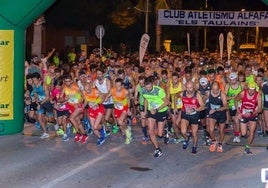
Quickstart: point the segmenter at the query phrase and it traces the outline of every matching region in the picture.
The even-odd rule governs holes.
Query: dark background
[[[137,50],[140,38],[144,32],[144,27],[145,23],[144,18],[144,13],[136,11],[131,11],[128,7],[133,7],[138,5],[139,0],[58,0],[45,12],[46,24],[61,27],[66,27],[84,29],[88,30],[89,34],[93,36],[95,35],[95,27],[102,24],[105,28],[105,36],[103,42],[105,47],[117,49],[120,42],[126,43],[132,51]],[[203,27],[186,27],[162,26],[162,41],[166,39],[172,40],[172,44],[179,46],[185,46],[186,42],[186,32],[193,34],[197,32],[200,39],[198,42],[191,41],[195,47],[195,50],[202,50],[203,46]],[[268,10],[268,6],[264,4],[261,0],[208,0],[208,10],[231,11],[239,11],[244,8],[247,11]],[[148,33],[151,37],[149,49],[153,50],[155,45],[155,12],[154,8],[156,5],[156,0],[149,0],[150,4],[149,23],[149,29]],[[208,47],[211,51],[215,49],[215,41],[220,33],[226,34],[230,31],[234,31],[235,28],[214,27],[212,28],[208,28]],[[182,9],[205,10],[205,0],[182,0]],[[133,23],[123,27],[119,24],[115,24],[111,16],[116,13],[129,14],[134,19]],[[251,40],[254,40],[254,28],[242,28],[240,36],[245,36],[246,31],[250,31]],[[166,0],[166,1],[171,9],[178,9],[178,5],[179,0]],[[268,32],[265,27],[262,32],[265,41]],[[241,42],[245,42],[245,37],[242,37]],[[145,7],[139,7],[144,10],[145,10]],[[124,21],[125,25],[128,21]]]

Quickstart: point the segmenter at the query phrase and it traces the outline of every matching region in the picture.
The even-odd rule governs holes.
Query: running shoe
[[[105,138],[102,137],[98,139],[97,144],[99,147],[101,145],[106,141]]]
[[[74,141],[75,142],[80,142],[83,136],[81,134],[77,133],[76,134]]]
[[[185,141],[185,140],[182,136],[179,138],[175,138],[174,141],[176,143],[181,143]]]
[[[161,156],[162,156],[163,153],[161,149],[159,148],[155,150],[153,154],[154,157],[157,158]]]
[[[185,140],[183,143],[183,148],[184,150],[188,148],[187,147],[189,146],[189,140]]]
[[[192,137],[192,132],[189,132],[187,133],[188,137]]]
[[[88,129],[87,132],[88,135],[92,135],[93,134],[93,130],[92,129]]]
[[[41,126],[39,122],[37,120],[34,124],[36,129],[39,130],[41,130]]]
[[[240,137],[239,136],[235,136],[233,140],[234,143],[240,143]]]
[[[83,135],[81,141],[82,144],[85,144],[89,137],[88,135]]]
[[[244,151],[245,154],[252,154],[252,153],[249,148],[246,147]]]
[[[106,133],[105,126],[103,124],[102,127],[100,130],[101,137],[105,138],[106,137]]]
[[[149,143],[149,138],[147,137],[143,137],[142,140],[142,144],[144,144],[144,145]]]
[[[168,144],[170,140],[169,136],[169,132],[166,130],[165,129],[164,142],[166,144]]]
[[[211,139],[208,137],[206,137],[205,140],[205,144],[206,146],[210,146],[211,144]]]
[[[218,144],[217,151],[217,152],[222,153],[223,152],[223,148],[221,144]]]
[[[90,122],[88,118],[84,118],[82,121],[82,123],[84,127],[84,129],[88,132],[89,129],[91,129],[91,126]]]
[[[60,129],[60,127],[57,123],[56,125],[55,123],[54,128],[56,131]]]
[[[190,153],[195,154],[197,153],[197,147],[192,147],[192,152]]]
[[[120,128],[116,125],[113,125],[112,131],[114,134],[118,133],[119,129]]]
[[[215,152],[216,148],[216,143],[217,142],[213,141],[210,146],[209,149],[210,152]]]
[[[43,134],[39,137],[42,139],[49,138],[51,136],[47,133],[46,132],[42,133]]]
[[[262,129],[259,129],[255,131],[258,133],[259,134],[263,132]]]
[[[71,132],[72,124],[70,123],[67,124],[66,134],[69,135]]]
[[[179,138],[174,138],[173,141],[175,144],[179,144]]]
[[[107,129],[106,131],[106,135],[105,136],[107,137],[111,135],[111,131]]]
[[[68,138],[67,134],[64,134],[62,138],[62,141],[67,142],[65,141],[69,141],[69,136]]]
[[[60,135],[64,135],[64,131],[62,129],[58,129],[56,132],[58,136],[59,135],[60,137]]]
[[[130,143],[132,140],[132,134],[130,130],[128,129],[126,129],[126,137],[125,144],[130,144]]]
[[[72,126],[72,131],[74,134],[77,133],[76,129],[73,127]]]

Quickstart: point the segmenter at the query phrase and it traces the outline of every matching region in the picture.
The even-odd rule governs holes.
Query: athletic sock
[[[239,136],[240,134],[240,132],[239,131],[235,131],[234,134],[234,136]]]
[[[142,131],[145,137],[148,137],[147,130],[147,128],[146,127],[142,127]]]

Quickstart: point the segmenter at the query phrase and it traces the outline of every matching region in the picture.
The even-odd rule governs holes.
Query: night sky
[[[86,27],[93,24],[104,23],[110,22],[109,15],[119,6],[124,2],[128,1],[130,3],[135,6],[138,0],[76,0],[58,0],[45,12],[46,20],[50,23],[60,25],[68,25],[80,27]],[[249,11],[264,10],[268,10],[268,6],[264,4],[261,0],[208,0],[208,5],[211,10],[234,10],[238,11],[244,9]],[[183,0],[183,9],[201,9],[204,5],[205,0]],[[149,1],[153,3],[153,0]],[[168,2],[172,0],[167,0]]]
[[[109,46],[116,44],[119,42],[128,42],[129,45],[137,47],[141,36],[144,32],[144,27],[145,23],[144,18],[144,14],[139,14],[135,23],[128,27],[123,29],[112,23],[111,18],[111,14],[119,8],[121,10],[127,10],[127,6],[136,6],[138,1],[139,0],[57,0],[45,13],[46,23],[47,24],[55,25],[61,27],[68,27],[85,29],[89,31],[90,35],[94,36],[96,25],[104,25],[105,29],[104,45]],[[268,10],[268,6],[264,4],[261,0],[208,0],[208,9],[216,11],[239,11],[244,8],[247,11]],[[180,27],[166,26],[162,28],[162,39],[171,39],[173,44],[185,44],[185,33],[189,31],[190,27]],[[182,9],[195,10],[204,10],[205,4],[205,0],[182,0]],[[149,13],[149,32],[148,32],[152,39],[155,39],[155,17],[153,13]],[[213,27],[214,32],[208,35],[215,34],[216,35],[221,32],[226,33],[230,29],[220,28],[214,29]],[[155,40],[151,40],[150,44],[153,48]],[[155,3],[155,0],[149,0],[151,4]],[[166,0],[167,2],[171,2],[173,0]],[[200,32],[200,36],[202,36],[202,32]]]

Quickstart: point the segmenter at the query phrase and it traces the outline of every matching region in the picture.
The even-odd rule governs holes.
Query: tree
[[[155,18],[156,17],[155,27],[156,37],[156,51],[159,52],[161,51],[161,34],[162,30],[161,25],[158,24],[158,10],[161,9],[169,9],[169,7],[166,1],[167,0],[157,0],[156,3],[155,10],[156,14]]]
[[[132,4],[128,1],[126,1],[122,0],[122,1],[112,13],[110,17],[112,21],[112,23],[116,24],[119,27],[123,29],[124,29],[132,25],[137,21],[136,18],[135,14],[131,14],[131,12],[129,10],[130,7],[132,7]]]

